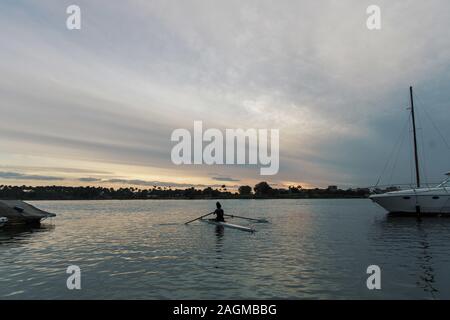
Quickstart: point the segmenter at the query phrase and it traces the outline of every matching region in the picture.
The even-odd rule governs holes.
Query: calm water
[[[222,200],[226,213],[267,218],[272,223],[251,225],[259,231],[253,234],[231,229],[222,230],[199,222],[186,226],[183,222],[210,211],[216,201],[50,201],[32,202],[38,207],[58,214],[57,218],[46,222],[41,229],[30,230],[0,231],[0,298],[62,299],[196,299],[333,298],[404,299],[409,298],[450,299],[450,218],[426,218],[420,223],[412,218],[391,218],[367,199],[350,200]],[[366,267],[372,264],[380,265],[382,272],[382,290],[370,291],[366,288]],[[66,288],[66,267],[75,264],[82,269],[82,289],[70,291]],[[248,224],[234,218],[235,223]]]

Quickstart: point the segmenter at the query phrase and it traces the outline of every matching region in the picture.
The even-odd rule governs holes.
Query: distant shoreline
[[[267,182],[260,182],[253,187],[247,186],[243,186],[239,187],[238,191],[230,191],[224,186],[215,189],[208,187],[201,189],[190,188],[182,189],[173,189],[169,187],[155,187],[148,189],[140,189],[132,187],[113,189],[115,188],[93,187],[39,186],[14,186],[0,185],[0,199],[9,200],[40,201],[63,200],[214,200],[237,199],[257,200],[274,199],[344,199],[367,198],[370,194],[370,190],[366,188],[348,189],[344,190],[340,189],[336,186],[330,186],[324,189],[317,188],[311,189],[304,189],[300,186],[291,186],[287,189],[281,188],[272,188]]]
[[[10,200],[33,201],[150,201],[171,200],[175,201],[192,200],[199,200],[203,201],[212,200],[328,200],[326,199],[333,200],[342,200],[365,199],[370,199],[367,197],[316,197],[314,198],[159,198],[137,199],[136,198],[130,199],[0,199],[1,200]]]

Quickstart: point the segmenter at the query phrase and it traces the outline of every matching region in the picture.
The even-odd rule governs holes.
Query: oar
[[[195,221],[203,218],[214,213],[215,212],[211,212],[207,214],[199,217],[190,221],[189,221],[184,224],[188,224]]]
[[[269,222],[265,219],[256,219],[244,217],[235,215],[225,214],[224,215],[226,216],[239,218],[244,219],[255,221],[262,223],[267,223]]]

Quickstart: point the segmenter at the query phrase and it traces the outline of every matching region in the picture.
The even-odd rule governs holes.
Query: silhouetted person
[[[216,207],[217,207],[214,213],[216,215],[216,219],[215,220],[219,222],[224,222],[224,212],[222,208],[221,209],[221,204],[218,202],[216,202]]]

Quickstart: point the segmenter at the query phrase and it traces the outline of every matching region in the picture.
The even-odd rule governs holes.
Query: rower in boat
[[[197,218],[191,220],[185,223],[186,225],[192,222],[199,220],[206,223],[211,224],[218,226],[224,227],[241,230],[242,231],[252,232],[256,231],[252,228],[229,223],[224,221],[224,215],[225,217],[224,211],[221,207],[221,205],[218,201],[216,204],[216,211],[208,213]],[[226,215],[233,218],[239,218],[253,221],[258,222],[265,223],[269,222],[265,219],[257,219],[245,217],[234,215]],[[206,217],[213,214],[217,215],[215,219],[206,219]]]
[[[225,222],[224,217],[224,211],[221,207],[221,206],[220,202],[216,202],[216,211],[215,209],[214,213],[216,216],[215,221],[220,222]]]

